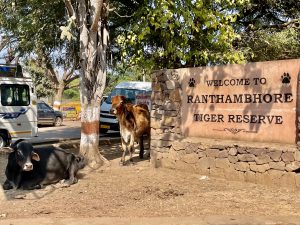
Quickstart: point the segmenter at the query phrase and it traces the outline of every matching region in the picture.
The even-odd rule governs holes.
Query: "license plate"
[[[100,128],[107,129],[111,128],[110,127],[109,125],[100,125]]]

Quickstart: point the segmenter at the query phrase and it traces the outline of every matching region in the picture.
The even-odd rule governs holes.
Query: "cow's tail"
[[[83,169],[86,165],[86,161],[84,157],[82,156],[75,156],[76,158],[77,166],[78,164],[78,169]]]

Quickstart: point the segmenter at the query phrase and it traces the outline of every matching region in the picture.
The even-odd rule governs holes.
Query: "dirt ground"
[[[0,221],[8,219],[49,217],[53,218],[122,217],[180,217],[221,215],[238,215],[278,217],[300,216],[300,190],[295,190],[277,187],[277,188],[241,182],[235,182],[194,174],[165,169],[155,169],[150,166],[149,160],[139,161],[135,154],[135,165],[118,166],[121,154],[119,144],[102,146],[102,152],[111,163],[109,167],[101,168],[91,171],[85,169],[80,172],[80,178],[78,183],[67,188],[61,188],[51,185],[41,190],[27,191],[12,190],[4,191],[0,187]],[[0,182],[4,182],[4,164],[0,164],[1,169]]]

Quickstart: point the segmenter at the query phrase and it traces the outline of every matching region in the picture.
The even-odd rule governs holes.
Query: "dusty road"
[[[153,169],[149,164],[148,160],[139,161],[136,154],[135,165],[119,166],[120,155],[119,144],[102,146],[101,152],[111,161],[111,166],[91,171],[85,170],[81,171],[79,183],[67,188],[59,188],[53,185],[41,190],[27,191],[3,191],[0,187],[0,224],[22,224],[25,220],[27,224],[116,224],[243,224],[300,224],[300,190],[295,190],[278,187],[274,188],[242,182],[232,182],[211,177],[205,177],[200,174],[193,174],[164,169]],[[4,181],[2,164],[0,182]],[[160,217],[163,222],[158,222]]]
[[[72,139],[80,139],[81,133],[80,135],[81,123],[80,121],[64,121],[62,126],[57,127],[51,126],[40,126],[38,129],[38,137],[33,137],[30,141],[30,142],[35,143],[52,142],[56,142],[61,140]],[[120,137],[119,132],[113,131],[108,131],[108,133],[100,133],[100,138],[111,137],[111,138]]]

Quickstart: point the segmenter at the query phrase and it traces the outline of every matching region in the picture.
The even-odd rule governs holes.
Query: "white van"
[[[140,103],[144,103],[148,105],[149,111],[151,107],[151,100],[150,102],[152,88],[151,87],[151,82],[141,82],[135,81],[133,82],[122,82],[117,85],[106,99],[102,102],[101,106],[100,117],[100,133],[104,133],[108,131],[109,130],[113,130],[118,131],[119,129],[119,125],[117,120],[115,116],[111,114],[110,115],[111,104],[112,104],[111,100],[112,96],[121,95],[125,96],[131,103],[135,104]]]
[[[0,148],[9,145],[12,140],[17,139],[27,139],[32,137],[37,136],[38,132],[37,123],[37,101],[35,93],[35,89],[31,78],[28,73],[23,72],[21,66],[12,65],[0,64]]]

